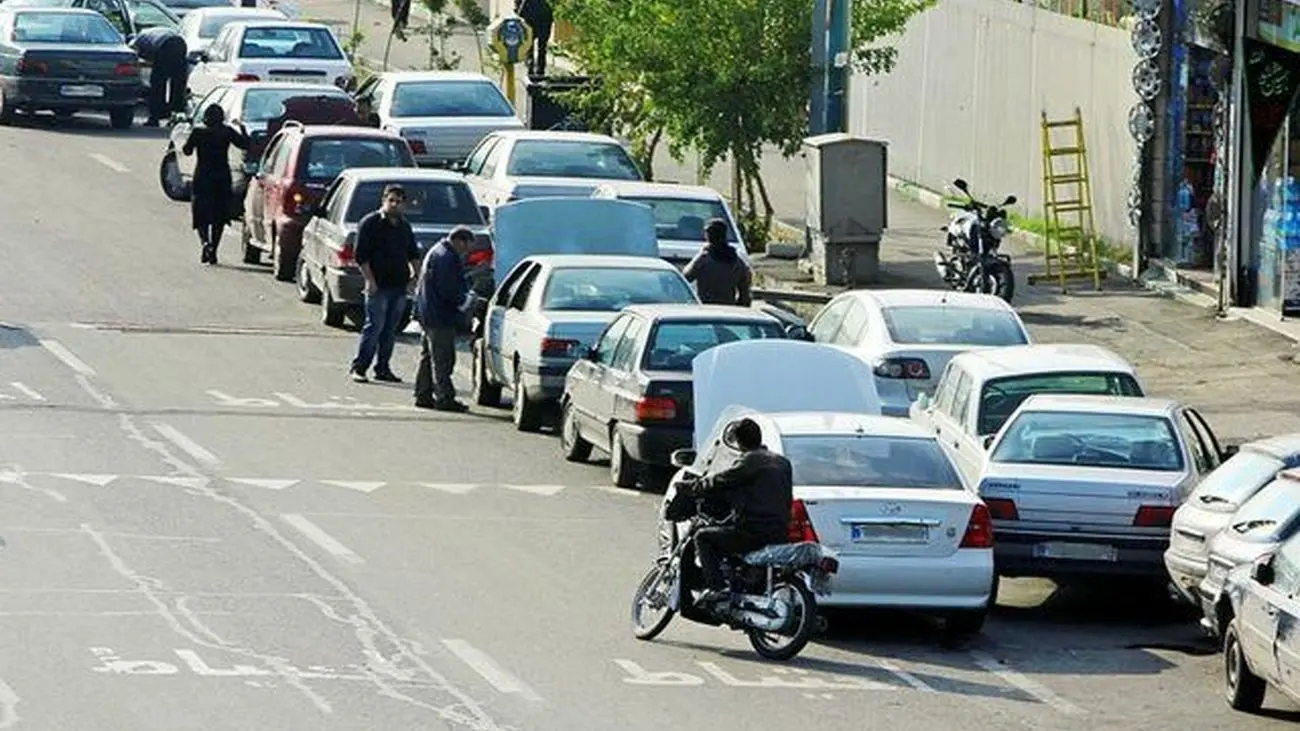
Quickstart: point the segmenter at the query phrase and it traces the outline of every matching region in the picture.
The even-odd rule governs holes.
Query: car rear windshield
[[[246,59],[267,58],[334,60],[343,59],[343,54],[330,30],[323,28],[259,27],[249,27],[245,30],[239,56]]]
[[[1055,393],[1093,395],[1143,396],[1141,387],[1130,374],[1109,372],[1077,372],[1040,374],[1008,377],[987,381],[980,396],[979,435],[995,434],[1026,398],[1037,393]]]
[[[491,117],[502,118],[514,116],[514,110],[496,85],[489,81],[417,81],[396,84],[390,113],[394,117]]]
[[[476,200],[466,184],[457,182],[425,181],[410,181],[402,180],[401,184],[407,195],[406,217],[413,224],[434,224],[479,226],[483,224]],[[379,208],[383,190],[392,181],[367,181],[359,184],[353,194],[345,222],[355,223],[365,215]]]
[[[357,138],[346,139],[312,138],[306,141],[307,147],[304,157],[303,175],[308,180],[318,182],[330,182],[345,169],[356,167],[416,167],[409,148],[404,141],[393,139]]]
[[[205,17],[198,31],[199,38],[206,39],[214,39],[225,26],[233,22],[272,19],[277,16],[267,13],[250,14],[246,11],[220,14],[212,14]],[[207,7],[228,6],[228,3],[218,2]],[[169,3],[173,8],[186,6],[179,6],[175,3]]]
[[[659,239],[703,242],[704,236],[704,228],[708,221],[715,218],[728,221],[727,213],[720,201],[663,198],[651,197],[619,197],[623,200],[648,206],[652,209]],[[739,243],[739,237],[734,227],[728,223],[728,242]]]
[[[297,98],[312,100],[322,97],[350,102],[351,98],[341,89],[322,85],[317,87],[258,89],[248,91],[245,95],[240,119],[246,123],[252,122],[262,123],[285,114],[285,101]]]
[[[231,7],[231,2],[228,0],[169,0],[165,3],[174,10],[178,9],[191,10],[201,8],[208,8]]]
[[[683,303],[698,303],[693,292],[678,272],[655,269],[600,267],[567,267],[555,270],[549,278],[542,300],[542,309],[556,311],[585,311],[618,312],[628,306],[638,304]]]
[[[101,15],[89,13],[61,13],[29,11],[15,14],[11,39],[16,42],[27,42],[104,45],[118,45],[124,42],[122,35]]]
[[[608,143],[566,140],[522,140],[515,143],[507,169],[507,174],[512,176],[559,177],[622,180],[641,180],[641,174],[628,154],[620,145]]]
[[[1002,463],[1058,465],[1077,467],[1103,467],[1172,472],[1184,469],[1184,460],[1174,425],[1168,418],[1161,416],[1111,413],[1028,411],[1020,414],[1009,426],[990,459]]]
[[[1230,458],[1199,483],[1189,499],[1193,504],[1211,508],[1218,506],[1228,509],[1234,509],[1242,504],[1285,467],[1284,463],[1271,455],[1253,450],[1243,450]]]
[[[899,344],[942,344],[984,346],[1007,346],[1027,344],[1028,340],[1015,314],[1004,310],[985,308],[938,306],[901,306],[884,308],[882,312],[891,340]]]
[[[955,469],[934,440],[906,437],[833,435],[801,435],[782,437],[783,454],[791,461],[795,484],[806,486],[858,486],[963,490],[963,486]]]
[[[656,326],[642,364],[645,370],[690,372],[695,356],[717,345],[745,340],[762,339],[780,339],[785,337],[784,329],[777,323],[758,321],[751,322],[731,321],[693,321],[689,322],[661,322]]]
[[[1267,542],[1281,539],[1292,532],[1300,512],[1300,480],[1279,475],[1246,501],[1233,515],[1230,530],[1237,537],[1252,541]]]

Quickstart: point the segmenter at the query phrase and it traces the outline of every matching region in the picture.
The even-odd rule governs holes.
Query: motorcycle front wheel
[[[645,576],[640,583],[634,595],[631,610],[633,633],[637,639],[647,641],[655,639],[668,625],[676,612],[668,604],[675,571],[673,564],[657,563]],[[656,619],[648,620],[645,614],[647,610],[656,610],[660,612]]]
[[[797,656],[808,643],[817,627],[817,612],[815,595],[800,581],[782,580],[773,585],[773,596],[789,604],[791,611],[789,624],[782,633],[770,633],[754,629],[746,630],[751,643],[757,653],[765,659],[779,661],[789,660]]]

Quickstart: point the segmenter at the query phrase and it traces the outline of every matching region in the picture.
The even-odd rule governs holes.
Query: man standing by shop
[[[159,26],[142,31],[130,42],[140,59],[151,66],[148,103],[149,113],[145,126],[158,127],[161,121],[172,113],[185,111],[188,70],[188,47],[183,37],[173,29]]]
[[[358,225],[355,249],[355,259],[363,275],[365,283],[365,322],[361,332],[358,352],[351,366],[350,375],[356,383],[368,382],[367,372],[373,360],[375,380],[400,384],[401,379],[392,372],[390,364],[398,327],[407,307],[407,290],[419,258],[419,252],[412,229],[403,212],[406,202],[406,193],[400,184],[389,184],[383,191],[381,207],[362,218]]]
[[[415,403],[417,407],[461,413],[468,411],[468,406],[457,400],[452,376],[455,364],[457,326],[474,301],[464,270],[464,259],[476,237],[468,227],[460,226],[428,251],[422,265],[417,291],[421,324],[423,331],[421,351],[415,382]]]

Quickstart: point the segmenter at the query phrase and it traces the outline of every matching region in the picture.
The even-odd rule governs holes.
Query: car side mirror
[[[491,218],[491,209],[486,206],[480,205],[479,208],[480,213],[485,223],[490,222]]]
[[[1013,195],[1007,196],[1002,205],[1007,206],[1013,205],[1018,201],[1017,197]]]
[[[1269,586],[1273,584],[1275,577],[1272,555],[1254,564],[1251,573],[1253,579],[1262,586]]]
[[[191,63],[196,63],[203,60],[203,51],[197,50],[192,50],[187,55],[187,60]]]
[[[931,396],[927,393],[922,393],[917,398],[915,403],[916,403],[917,408],[923,411],[929,410],[932,404]]]
[[[692,449],[677,449],[672,452],[670,456],[670,462],[674,467],[681,468],[685,468],[694,464],[696,457],[696,451]]]
[[[982,445],[985,451],[990,450],[993,445],[995,439],[995,435],[986,435],[982,440]]]
[[[169,125],[177,125],[187,123],[189,120],[189,116],[183,112],[174,112],[169,119]]]
[[[954,187],[963,192],[964,193],[969,193],[968,183],[963,179],[957,178],[953,183]]]
[[[1240,450],[1240,445],[1234,444],[1228,444],[1223,447],[1222,454],[1222,459],[1226,460],[1238,454]]]
[[[464,174],[468,169],[464,161],[451,162],[448,167],[451,171]]]
[[[784,331],[787,338],[795,340],[801,340],[808,341],[812,339],[805,326],[794,324],[788,324],[784,327]]]
[[[592,362],[596,362],[599,356],[598,351],[596,348],[593,347],[586,350],[583,357],[587,360]]]

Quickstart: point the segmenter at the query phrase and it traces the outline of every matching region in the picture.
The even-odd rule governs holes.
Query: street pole
[[[849,79],[850,24],[852,0],[828,0],[831,6],[827,43],[828,49],[826,55],[827,67],[827,81],[826,132],[845,132],[847,127],[847,95]]]
[[[834,0],[814,0],[811,47],[812,78],[810,92],[810,107],[809,134],[813,136],[827,133],[827,116],[829,101],[829,79],[828,74],[830,65],[829,52],[829,4]]]
[[[1243,0],[1236,2],[1231,67],[1232,79],[1230,89],[1228,155],[1227,167],[1228,181],[1226,228],[1225,235],[1219,237],[1219,245],[1223,250],[1216,252],[1218,296],[1217,315],[1225,315],[1237,288],[1238,255],[1242,242],[1249,240],[1251,185],[1243,186],[1243,181],[1252,179],[1248,166],[1253,165],[1247,147],[1249,136],[1244,67],[1245,63],[1244,35],[1246,31],[1247,3]]]
[[[510,104],[513,108],[518,109],[516,102],[516,64],[512,63],[505,63],[503,71],[503,84],[505,93]]]

